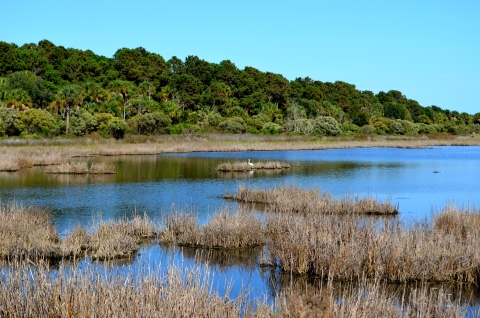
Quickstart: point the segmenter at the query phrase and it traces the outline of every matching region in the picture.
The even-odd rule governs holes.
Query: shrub
[[[417,129],[417,132],[420,134],[438,134],[438,130],[432,125],[428,125],[420,123],[416,125]]]
[[[169,134],[181,134],[192,133],[196,133],[201,131],[201,128],[197,125],[183,123],[179,123],[168,127],[167,130]]]
[[[351,123],[344,123],[346,124],[341,124],[339,125],[341,129],[344,133],[349,132],[355,133],[359,131],[360,127],[355,124]]]
[[[4,125],[3,121],[0,120],[0,137],[3,137],[5,134],[6,129],[5,128],[5,123]]]
[[[359,130],[360,133],[370,135],[373,133],[374,129],[375,128],[371,125],[366,125],[362,127]]]
[[[43,110],[39,109],[30,109],[20,113],[19,118],[23,123],[24,127],[24,132],[28,134],[37,134],[44,135],[49,134],[50,130],[54,129],[54,118],[47,112]]]
[[[275,123],[267,122],[269,123],[265,123],[262,128],[262,133],[264,134],[268,134],[272,135],[279,134],[283,129],[283,127]]]
[[[246,130],[246,125],[245,121],[241,118],[237,117],[232,117],[220,123],[218,127],[221,130],[226,133],[234,133],[232,134],[244,133]]]
[[[138,126],[138,131],[139,133],[148,135],[156,133],[166,133],[166,127],[170,126],[172,121],[168,116],[162,113],[158,112],[154,112],[149,114],[143,115],[136,117],[136,121]]]
[[[109,113],[98,113],[93,116],[96,118],[98,125],[98,131],[101,135],[108,134],[109,129],[108,128],[108,123],[116,118],[111,114]]]
[[[82,136],[85,134],[86,130],[86,124],[84,120],[80,117],[76,116],[71,116],[70,119],[70,127],[69,129],[70,133],[71,133],[77,136]]]
[[[389,132],[393,134],[404,134],[405,131],[404,130],[403,126],[400,122],[396,121],[392,121],[390,125],[389,126]]]
[[[399,122],[402,126],[404,130],[404,134],[412,134],[416,132],[416,130],[415,125],[411,122],[407,120],[399,120],[396,122]]]
[[[9,136],[17,136],[22,132],[24,128],[24,124],[23,123],[19,118],[19,111],[12,109],[1,107],[0,108],[0,121],[2,121],[4,126],[5,134]]]
[[[114,119],[108,123],[108,128],[110,132],[116,139],[120,139],[124,137],[125,131],[127,127],[127,123],[125,121],[118,119]]]
[[[326,117],[320,116],[315,119],[313,125],[313,133],[328,136],[335,136],[340,135],[342,131],[341,130],[339,126],[337,121],[332,117]]]
[[[217,126],[220,122],[222,118],[221,114],[216,112],[215,112],[208,115],[208,125],[213,126]]]

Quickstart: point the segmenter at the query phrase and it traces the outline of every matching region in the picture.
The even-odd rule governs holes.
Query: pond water
[[[370,195],[389,200],[399,206],[400,218],[407,223],[429,217],[432,211],[437,211],[450,202],[460,206],[480,206],[480,147],[434,147],[430,149],[401,149],[379,148],[338,149],[314,151],[281,151],[177,154],[145,156],[128,156],[81,158],[77,160],[106,161],[116,164],[116,174],[96,176],[46,174],[43,168],[37,167],[13,173],[0,173],[0,198],[3,203],[14,201],[46,207],[52,211],[54,220],[61,234],[79,224],[89,226],[99,213],[104,220],[145,213],[152,219],[158,220],[172,209],[172,205],[194,209],[203,222],[220,208],[227,205],[237,205],[220,197],[227,192],[236,192],[238,186],[244,184],[250,187],[269,188],[280,185],[295,185],[304,188],[316,188],[329,192],[336,197],[355,195],[363,196]],[[256,251],[247,251],[249,255],[219,256],[208,256],[218,282],[232,281],[234,293],[244,285],[253,289],[252,297],[268,294],[268,276],[255,263]],[[141,256],[124,266],[139,266],[139,262],[159,263],[180,262],[184,264],[193,264],[200,251],[178,248],[167,248],[158,246],[144,246],[140,252]],[[253,162],[274,160],[288,162],[292,168],[279,171],[256,171],[244,173],[219,173],[214,168],[221,162],[249,159]]]

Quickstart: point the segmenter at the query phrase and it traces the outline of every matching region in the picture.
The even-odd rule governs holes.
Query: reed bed
[[[90,167],[89,173],[92,174],[115,174],[115,166],[113,163],[109,163],[101,162],[99,163],[92,163]]]
[[[59,236],[48,212],[42,209],[31,206],[26,207],[21,205],[10,204],[0,206],[0,259],[28,259],[34,261],[42,259],[53,261],[89,256],[93,259],[106,260],[110,259],[131,257],[138,251],[140,241],[144,239],[153,239],[156,235],[156,225],[145,217],[136,216],[131,220],[121,220],[106,222],[99,219],[93,230],[91,236],[83,227],[77,227],[63,241]]]
[[[240,317],[244,302],[242,297],[230,299],[228,294],[222,297],[211,286],[211,275],[208,268],[203,272],[198,266],[186,270],[171,266],[165,274],[153,269],[140,271],[135,275],[119,270],[115,271],[110,275],[106,275],[96,268],[90,266],[82,270],[71,270],[63,264],[57,274],[52,275],[48,268],[40,266],[33,268],[22,267],[17,269],[9,270],[0,278],[2,287],[0,291],[0,317],[7,317]]]
[[[169,215],[164,222],[164,227],[160,230],[159,235],[160,242],[165,243],[175,243],[182,246],[209,248],[223,248],[228,249],[250,247],[263,245],[265,241],[265,237],[262,223],[257,218],[250,214],[238,212],[232,214],[227,208],[213,215],[207,224],[200,226],[197,219],[193,215],[189,215],[184,213],[174,213]]]
[[[43,209],[37,207],[20,205],[14,204],[0,205],[0,258],[13,260],[18,259],[28,259],[35,260],[44,258],[57,259],[61,257],[61,252],[59,246],[59,236],[57,231],[51,220],[50,215]]]
[[[272,189],[267,189],[263,190],[257,189],[249,189],[244,185],[240,185],[236,194],[227,194],[223,197],[245,203],[254,203],[265,204],[265,212],[280,213],[286,213],[309,214],[315,213],[326,214],[363,214],[386,215],[393,215],[398,214],[398,209],[388,201],[380,202],[377,199],[370,197],[359,198],[358,196],[335,199],[327,192],[322,192],[317,189],[303,189],[299,187],[291,186],[276,187]]]
[[[480,252],[477,247],[480,239],[480,229],[477,223],[471,223],[467,221],[478,217],[478,211],[468,211],[452,207],[448,207],[435,216],[432,223],[422,222],[410,227],[403,225],[398,219],[384,220],[382,225],[375,220],[365,220],[361,222],[353,215],[325,215],[321,217],[316,214],[311,214],[304,217],[291,214],[273,215],[269,217],[267,231],[269,238],[267,242],[268,252],[265,258],[265,264],[272,264],[280,267],[284,271],[299,274],[306,274],[343,280],[355,280],[359,277],[380,278],[390,282],[413,282],[411,281],[480,283]],[[443,227],[438,225],[447,217],[453,216],[457,219],[472,225],[463,230],[450,233]]]
[[[47,173],[52,174],[87,174],[88,172],[88,166],[87,162],[67,162],[69,163],[64,163],[57,165],[46,167],[48,168],[44,171]]]
[[[283,162],[277,161],[257,162],[252,165],[249,165],[248,162],[241,161],[237,161],[232,163],[227,162],[217,165],[216,171],[225,172],[239,172],[257,170],[269,170],[282,169],[286,169],[290,168],[290,164]]]
[[[458,300],[452,300],[452,295],[443,287],[433,290],[423,286],[415,288],[411,293],[407,293],[403,290],[393,295],[387,290],[386,285],[378,281],[369,282],[363,279],[360,284],[354,284],[341,287],[337,290],[332,287],[332,283],[328,282],[319,292],[288,292],[280,298],[280,302],[278,316],[283,317],[340,317],[344,318],[369,317],[436,317],[441,318],[464,317],[467,311],[466,306],[461,304]]]

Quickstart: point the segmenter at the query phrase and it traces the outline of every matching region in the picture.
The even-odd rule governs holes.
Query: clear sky
[[[0,41],[21,45],[47,39],[55,44],[84,50],[89,49],[97,54],[112,57],[117,49],[143,47],[149,51],[160,54],[167,60],[174,56],[184,59],[187,55],[196,55],[207,61],[216,63],[229,58],[240,70],[247,66],[284,75],[289,80],[308,76],[312,79],[331,82],[339,80],[354,84],[359,90],[370,90],[375,93],[395,89],[424,106],[436,105],[443,108],[472,114],[480,112],[479,94],[480,90],[480,0],[445,1],[403,0],[382,1],[378,0],[351,1],[341,0],[300,0],[294,1],[268,0],[184,0],[170,1],[156,0],[118,1],[104,0],[22,1],[0,0],[1,14]]]

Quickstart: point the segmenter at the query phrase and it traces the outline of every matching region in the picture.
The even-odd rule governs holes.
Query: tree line
[[[141,47],[133,49],[123,48],[116,51],[112,58],[97,55],[91,51],[60,47],[46,39],[36,44],[32,43],[19,46],[0,41],[0,136],[42,137],[69,134],[80,136],[93,133],[120,138],[126,133],[150,135],[168,133],[203,132],[336,135],[343,134],[435,134],[439,133],[462,134],[480,131],[480,113],[471,115],[434,106],[423,106],[396,90],[377,92],[357,90],[355,85],[340,81],[324,82],[306,77],[290,81],[280,74],[261,71],[252,67],[238,68],[229,59],[214,64],[195,56],[189,56],[182,60],[174,56],[168,60]]]

